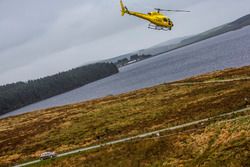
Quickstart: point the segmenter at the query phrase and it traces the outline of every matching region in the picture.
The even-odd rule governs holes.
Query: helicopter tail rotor
[[[121,10],[121,15],[124,16],[126,14],[124,13],[128,13],[128,10],[126,6],[125,7],[122,1],[123,0],[120,0]]]

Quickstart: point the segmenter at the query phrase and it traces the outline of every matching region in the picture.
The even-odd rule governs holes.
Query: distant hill
[[[131,58],[129,57],[136,54],[139,52],[131,52],[133,53],[124,54],[120,56],[108,59],[103,61],[104,62],[110,62],[114,63],[118,61],[119,60],[126,58]]]
[[[243,27],[248,26],[250,25],[250,14],[249,14],[234,21],[230,23],[219,26],[204,32],[190,37],[187,37],[180,41],[177,40],[177,43],[168,44],[164,46],[164,45],[157,46],[143,50],[145,51],[145,54],[151,54],[156,55],[170,51],[198,42],[226,33],[232,31],[243,28]]]
[[[182,46],[188,45],[194,43],[219,35],[232,31],[242,28],[246,26],[250,25],[250,14],[248,15],[247,15],[238,19],[237,20],[232,22],[215,28],[197,35],[194,36],[184,40],[180,42],[179,47]]]
[[[185,36],[183,37],[175,38],[171,40],[166,41],[158,44],[152,47],[159,47],[169,45],[180,43],[181,41],[187,38],[189,38],[189,36]]]
[[[190,37],[186,37],[178,38],[161,43],[152,47],[141,50],[114,58],[105,61],[108,62],[113,62],[113,63],[120,59],[127,58],[129,59],[131,55],[138,54],[150,55],[154,56],[174,50],[191,44],[217,36],[228,32],[243,28],[243,27],[248,26],[250,25],[250,14],[245,16],[244,16],[232,22],[219,26],[199,34]]]

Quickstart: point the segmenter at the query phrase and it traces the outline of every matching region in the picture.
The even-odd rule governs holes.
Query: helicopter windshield
[[[168,19],[167,18],[163,18],[164,21],[167,22],[168,22]]]

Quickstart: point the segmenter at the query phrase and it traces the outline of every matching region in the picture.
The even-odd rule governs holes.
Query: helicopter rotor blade
[[[155,8],[155,10],[160,11],[174,12],[190,12],[192,11],[182,10],[169,10],[165,9]]]

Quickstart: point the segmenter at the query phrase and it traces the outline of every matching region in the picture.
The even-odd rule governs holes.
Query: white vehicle
[[[40,157],[41,160],[51,159],[56,158],[56,153],[54,152],[45,152],[41,154]]]

